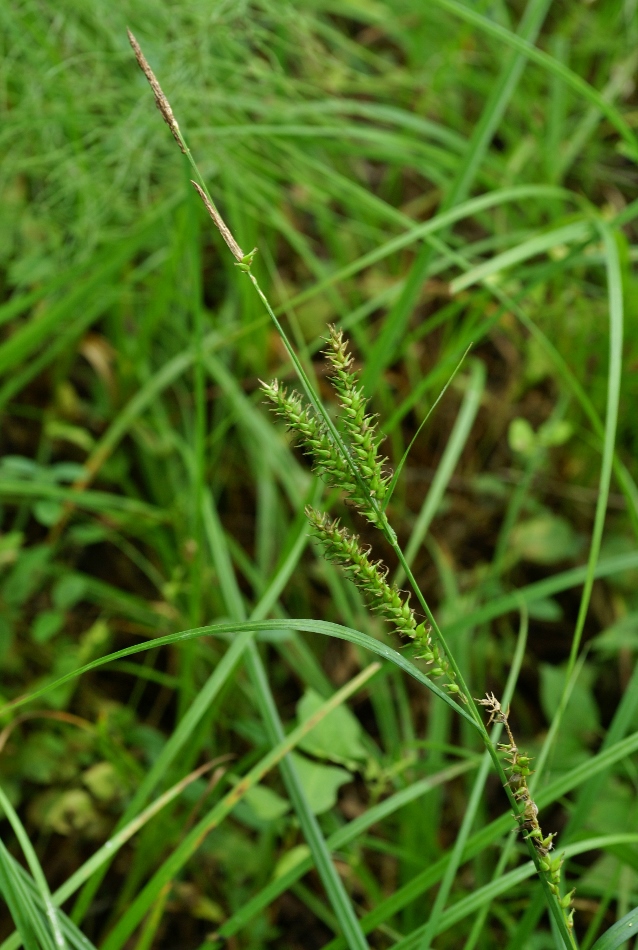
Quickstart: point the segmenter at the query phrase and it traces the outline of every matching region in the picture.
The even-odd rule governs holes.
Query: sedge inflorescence
[[[509,724],[508,711],[503,710],[501,705],[494,695],[488,693],[484,699],[477,700],[490,714],[488,725],[494,722],[502,723],[506,731],[508,742],[499,744],[498,749],[505,754],[506,770],[509,774],[508,781],[514,796],[521,806],[521,812],[516,816],[522,831],[532,843],[538,856],[540,866],[547,877],[549,888],[555,895],[564,913],[568,929],[573,927],[573,910],[572,906],[573,890],[564,896],[560,896],[560,872],[564,859],[563,855],[550,856],[553,846],[554,833],[544,836],[538,820],[538,808],[531,795],[528,785],[528,777],[533,774],[530,768],[531,758],[520,751],[517,746]]]
[[[330,377],[340,404],[339,420],[341,424],[340,446],[326,424],[311,405],[305,404],[297,392],[290,392],[275,379],[270,385],[262,383],[262,388],[275,407],[275,412],[284,419],[288,427],[298,438],[305,452],[312,458],[315,469],[330,486],[342,489],[367,520],[376,526],[380,525],[380,508],[386,495],[390,478],[384,471],[387,460],[380,456],[379,449],[383,437],[378,434],[375,418],[366,412],[367,404],[361,388],[357,387],[357,376],[352,370],[352,358],[349,354],[341,331],[330,326],[326,355],[335,373]]]
[[[382,504],[386,498],[391,479],[387,469],[387,459],[381,456],[380,447],[384,437],[379,434],[375,416],[368,413],[366,399],[352,368],[353,360],[341,331],[331,325],[325,353],[333,371],[330,378],[339,402],[340,444],[318,413],[295,392],[289,392],[275,380],[270,384],[261,383],[263,390],[274,405],[274,411],[284,419],[287,426],[297,437],[304,451],[311,457],[315,469],[331,486],[341,489],[366,519],[377,527],[382,529]],[[445,688],[462,700],[466,699],[455,680],[456,676],[444,652],[434,640],[429,622],[418,623],[409,602],[410,596],[387,580],[388,568],[380,561],[374,561],[358,537],[341,526],[339,521],[308,506],[306,513],[313,532],[323,545],[326,557],[339,566],[363,593],[372,608],[392,624],[399,634],[414,641],[418,649],[416,658],[423,659],[431,666],[431,676],[446,676]]]

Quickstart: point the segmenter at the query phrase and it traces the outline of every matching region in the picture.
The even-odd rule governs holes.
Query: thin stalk
[[[488,754],[484,753],[483,759],[474,783],[470,799],[466,808],[461,827],[457,835],[449,862],[440,885],[419,950],[430,950],[431,942],[437,932],[437,927],[455,878],[476,814],[486,781],[490,763]],[[515,689],[524,656],[528,631],[528,612],[523,604],[521,611],[521,620],[516,647],[503,697],[504,708],[508,707]],[[493,746],[497,745],[502,729],[502,723],[496,722],[491,733],[490,740]]]
[[[460,688],[467,700],[471,715],[487,750],[516,817],[522,819],[522,807],[514,796],[507,776],[485,726],[481,715],[453,655],[448,648],[445,638],[415,579],[398,541],[396,534],[388,523],[385,514],[370,496],[366,486],[362,484],[363,489],[379,517],[379,527],[391,546],[419,603],[432,627],[433,632],[445,652]],[[247,272],[279,333],[312,405],[330,425],[337,437],[335,441],[343,455],[350,465],[359,483],[363,481],[355,465],[352,461],[327,413],[314,393],[309,391],[310,383],[283,329],[247,263]],[[566,947],[571,950],[575,945],[566,924],[563,912],[540,865],[539,857],[531,841],[526,838],[526,845],[541,881],[548,906]]]

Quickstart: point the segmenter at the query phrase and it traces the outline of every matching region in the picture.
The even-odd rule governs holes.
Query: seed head
[[[140,46],[135,37],[129,29],[127,29],[128,38],[135,55],[138,64],[144,73],[152,89],[157,107],[168,126],[175,140],[184,154],[186,154],[186,150],[182,139],[177,121],[173,113],[169,102],[162,90],[160,85],[142,51]]]

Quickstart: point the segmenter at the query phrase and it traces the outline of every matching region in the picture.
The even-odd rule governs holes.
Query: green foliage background
[[[173,873],[169,862],[192,829],[270,751],[277,712],[286,733],[303,722],[369,662],[364,649],[287,623],[291,617],[338,622],[400,647],[306,538],[302,506],[313,497],[369,539],[369,529],[318,484],[264,406],[257,380],[293,375],[268,317],[201,208],[185,162],[159,115],[126,40],[126,26],[136,34],[167,95],[218,206],[243,249],[260,248],[253,266],[325,398],[322,340],[331,321],[347,329],[395,466],[467,350],[472,348],[411,450],[390,509],[391,522],[477,697],[488,689],[500,696],[513,667],[512,724],[522,747],[545,762],[537,782],[543,822],[569,850],[567,881],[576,888],[576,933],[583,949],[638,903],[636,831],[638,572],[635,404],[638,396],[636,93],[638,18],[633,0],[490,2],[372,0],[291,2],[24,0],[1,8],[0,284],[0,690],[6,703],[111,652],[204,624],[269,618],[248,661],[233,636],[197,638],[130,655],[56,687],[0,722],[0,778],[53,891],[149,802],[207,760],[217,763],[147,823],[64,909],[98,947],[344,948],[344,920],[354,929],[349,946],[427,948],[423,927],[435,907],[439,947],[554,948],[556,941],[534,878],[525,875],[502,790],[479,772],[479,749],[470,731],[389,663],[299,742],[293,754],[306,803],[300,806],[276,767],[264,775]],[[315,869],[306,840],[314,829],[334,853],[333,871]],[[2,875],[23,852],[15,826],[3,821]],[[548,56],[528,62],[510,38],[518,32]],[[47,948],[46,924],[36,925],[31,946]],[[11,915],[2,913],[0,937],[11,939]],[[598,574],[588,602],[587,565]]]

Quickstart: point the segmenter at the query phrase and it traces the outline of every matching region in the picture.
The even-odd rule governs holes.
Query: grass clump
[[[399,5],[212,4],[102,7],[91,0],[85,6],[15,4],[4,13],[1,188],[13,218],[0,243],[0,597],[2,837],[0,887],[10,913],[0,914],[2,950],[69,947],[298,948],[525,948],[603,942],[630,932],[636,903],[634,789],[638,688],[634,667],[636,503],[632,366],[638,356],[632,295],[636,234],[632,73],[636,31],[630,10],[608,1],[550,9],[543,0],[481,12],[450,0],[415,9]],[[274,379],[265,391],[321,480],[265,416],[259,379]],[[145,76],[138,72],[126,40],[126,25],[143,40]],[[153,110],[148,78],[175,142]],[[324,403],[324,373],[334,395]]]

